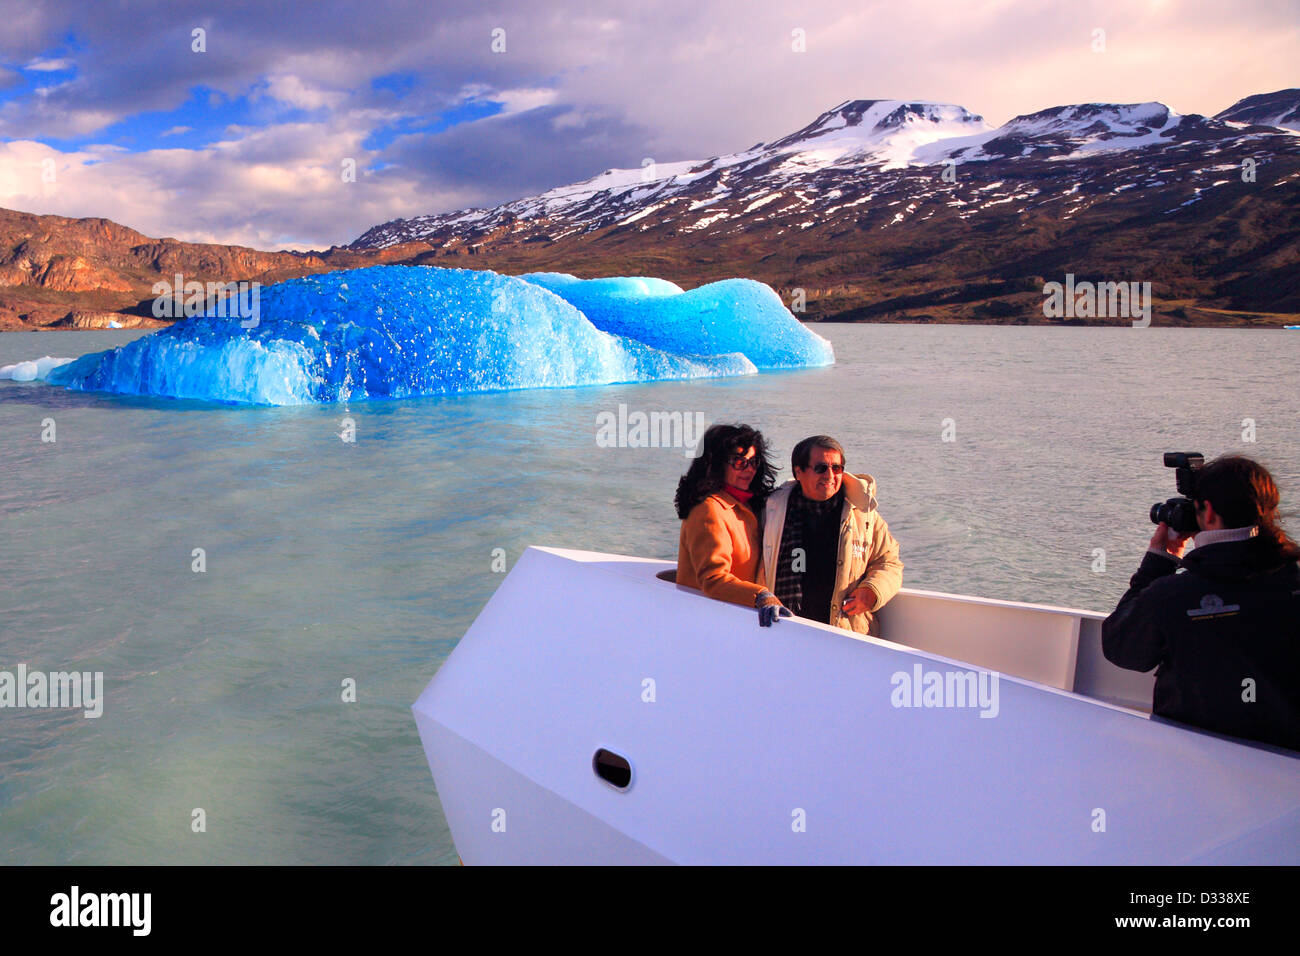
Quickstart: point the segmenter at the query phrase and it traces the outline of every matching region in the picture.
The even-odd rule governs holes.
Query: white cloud
[[[373,224],[426,211],[429,202],[462,205],[470,196],[411,189],[410,180],[366,177],[364,170],[370,156],[360,147],[361,134],[320,125],[298,124],[247,133],[244,137],[201,149],[160,149],[131,153],[109,145],[64,152],[34,141],[0,142],[0,206],[38,214],[108,218],[155,238],[169,236],[189,241],[246,245],[262,249],[307,249],[347,243]],[[341,160],[350,156],[358,161],[358,182],[343,182]]]
[[[337,108],[348,97],[347,93],[335,90],[330,90],[307,82],[295,75],[287,74],[278,74],[268,77],[265,83],[265,95],[294,107],[310,110],[325,108]]]
[[[504,90],[487,94],[484,98],[503,104],[503,110],[500,115],[510,115],[553,104],[558,98],[558,91],[554,89],[540,88],[525,88]]]
[[[28,128],[27,136],[39,135],[43,137],[63,139],[79,137],[91,134],[121,119],[121,115],[102,110],[72,109],[67,110],[49,109],[38,133]],[[0,106],[0,135],[14,135],[9,129],[12,120],[20,110],[20,106],[15,100]]]
[[[33,71],[48,72],[55,72],[70,69],[73,65],[73,61],[65,58],[52,59],[40,58],[32,60],[25,65],[24,69]]]

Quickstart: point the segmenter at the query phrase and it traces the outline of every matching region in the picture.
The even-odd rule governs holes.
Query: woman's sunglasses
[[[730,463],[733,468],[740,471],[744,471],[756,469],[758,462],[756,456],[747,458],[740,456],[735,456],[731,458]]]

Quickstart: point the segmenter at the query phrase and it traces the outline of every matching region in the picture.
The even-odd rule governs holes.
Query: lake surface
[[[675,559],[678,528],[671,497],[688,460],[683,449],[601,447],[596,438],[600,413],[672,411],[758,426],[772,441],[788,478],[790,448],[806,434],[831,433],[847,447],[849,467],[876,475],[882,513],[901,542],[906,586],[1110,611],[1150,537],[1149,506],[1176,493],[1161,452],[1247,453],[1272,467],[1289,516],[1300,499],[1300,421],[1296,383],[1300,333],[1285,331],[819,325],[837,350],[834,368],[726,379],[285,408],[243,408],[68,392],[38,383],[0,383],[0,669],[103,671],[106,697],[98,720],[70,710],[0,710],[0,863],[456,863],[456,857],[409,708],[503,578],[492,570],[495,548],[512,562],[532,543]],[[0,365],[45,355],[74,356],[132,340],[139,332],[0,333]],[[355,421],[355,442],[341,441],[345,417]],[[204,810],[206,832],[192,832],[194,809]],[[356,702],[341,700],[346,680],[355,681]],[[194,549],[203,549],[206,571],[193,571]],[[56,441],[41,440],[53,418]]]

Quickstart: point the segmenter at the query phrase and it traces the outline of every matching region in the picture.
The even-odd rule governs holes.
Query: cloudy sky
[[[259,2],[0,2],[0,206],[31,212],[110,218],[150,235],[298,250],[347,243],[371,226],[394,218],[495,204],[620,167],[709,157],[777,139],[847,99],[898,98],[958,103],[998,125],[1015,115],[1065,103],[1162,101],[1180,113],[1214,114],[1246,95],[1300,86],[1300,0],[1070,0],[884,0],[642,0],[638,2],[380,0],[287,4]]]

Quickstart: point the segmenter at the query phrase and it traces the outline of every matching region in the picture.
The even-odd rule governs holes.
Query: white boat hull
[[[414,705],[416,721],[457,850],[465,863],[906,864],[1077,864],[1300,863],[1300,756],[1148,718],[1151,677],[1115,669],[1099,656],[1099,614],[904,590],[881,614],[884,633],[909,647],[795,619],[761,630],[752,611],[714,601],[654,577],[668,562],[530,547]],[[996,715],[991,706],[900,706],[901,675],[967,672],[996,667]],[[629,760],[632,784],[622,791],[596,776],[592,756],[602,747]]]

